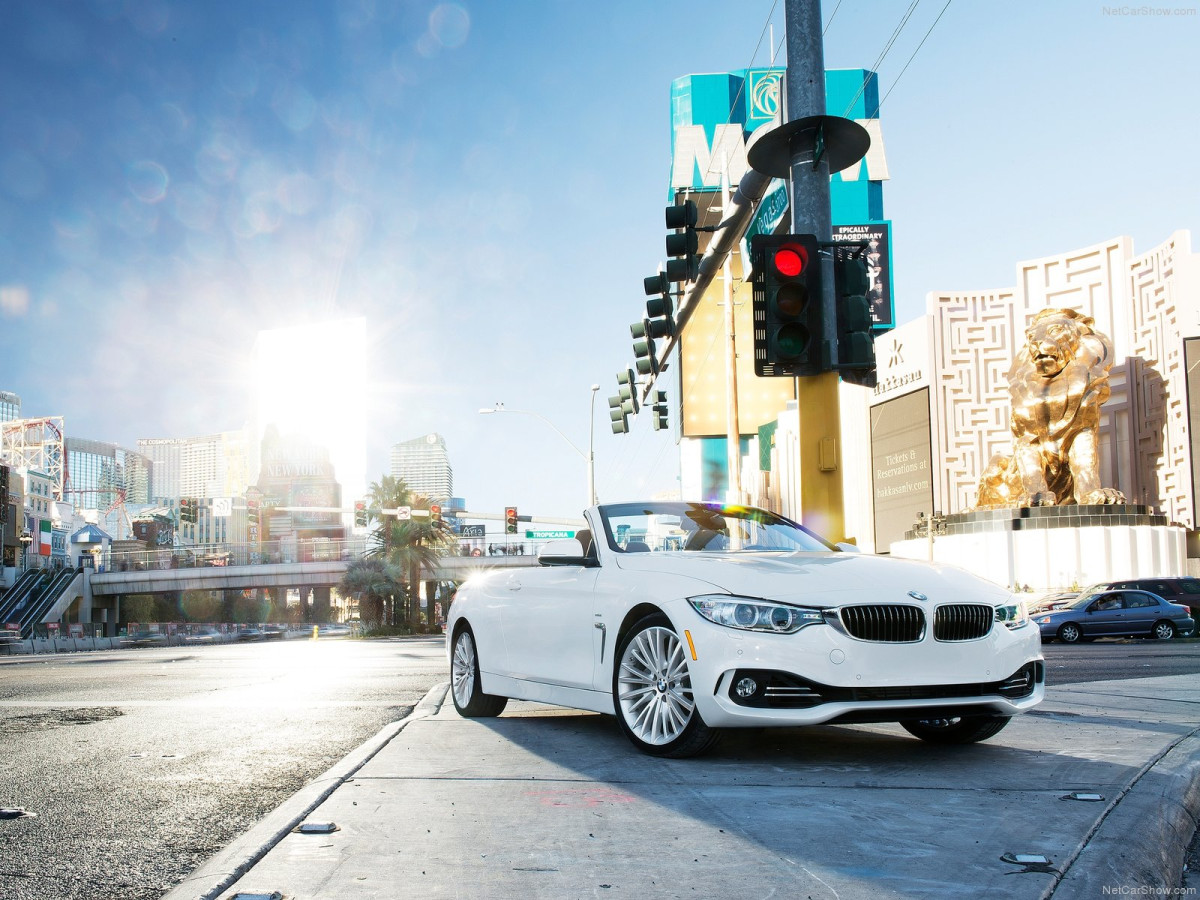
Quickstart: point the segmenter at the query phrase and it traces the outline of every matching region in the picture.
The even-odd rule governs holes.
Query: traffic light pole
[[[835,371],[798,379],[800,505],[804,524],[834,540],[842,540],[846,534],[839,440],[840,436],[839,374]],[[826,115],[826,101],[820,0],[785,0],[785,20],[787,55],[784,99],[786,120]],[[823,243],[832,240],[829,161],[818,146],[815,150],[798,152],[791,157],[790,184],[791,233],[815,235]],[[824,333],[820,337],[836,355],[836,313],[832,256],[820,254]]]
[[[727,469],[728,473],[727,502],[733,504],[742,504],[740,425],[737,386],[737,366],[735,316],[733,285],[730,257],[726,255],[723,263],[724,297],[726,334],[727,438]],[[727,157],[723,157],[722,210],[729,210],[731,197],[730,183]]]

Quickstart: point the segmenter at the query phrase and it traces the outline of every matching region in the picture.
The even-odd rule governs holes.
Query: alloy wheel
[[[458,707],[465,708],[470,705],[474,690],[476,663],[476,656],[472,636],[469,631],[463,631],[455,642],[452,663],[452,690]]]
[[[677,635],[668,627],[654,626],[642,630],[629,642],[621,659],[617,680],[618,698],[623,718],[631,732],[641,741],[656,746],[667,744],[679,738],[693,717],[695,705],[683,647]]]

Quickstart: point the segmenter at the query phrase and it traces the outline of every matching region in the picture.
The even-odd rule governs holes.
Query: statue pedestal
[[[1036,593],[1126,578],[1186,575],[1186,530],[1141,505],[1063,506],[976,510],[944,517],[945,533],[934,536],[933,561],[953,564],[1007,587],[1029,585]],[[914,559],[930,559],[929,539],[909,530],[904,539],[889,546],[892,555]]]

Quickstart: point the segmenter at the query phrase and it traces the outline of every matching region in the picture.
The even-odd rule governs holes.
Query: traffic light
[[[368,523],[366,503],[363,501],[356,501],[354,505],[354,523],[356,527],[366,527]]]
[[[669,281],[665,273],[662,272],[644,279],[644,288],[646,295],[651,298],[646,301],[647,319],[646,331],[651,337],[658,338],[673,336],[675,332],[674,311]]]
[[[181,498],[179,508],[179,518],[181,523],[197,523],[197,507],[198,501],[193,498]]]
[[[505,507],[505,530],[506,534],[516,534],[518,531],[518,512],[515,506]]]
[[[651,408],[653,415],[652,422],[654,430],[661,430],[669,427],[669,416],[668,412],[666,391],[656,390],[653,395],[653,402]]]
[[[695,280],[698,274],[698,237],[697,233],[698,211],[695,203],[689,199],[683,202],[666,208],[665,215],[666,227],[674,232],[666,236],[666,251],[669,259],[666,265],[666,274],[668,282],[685,283]]]
[[[814,234],[798,235],[757,235],[752,238],[754,341],[755,374],[761,377],[815,375],[832,370],[830,349],[824,337],[824,313],[819,245]]]
[[[835,248],[834,270],[835,300],[837,307],[838,341],[838,369],[844,381],[871,387],[877,385],[876,364],[872,332],[873,320],[868,294],[870,289],[865,245],[846,244]]]
[[[430,513],[431,523],[436,527],[441,527],[443,522],[442,518],[440,505],[435,504],[430,506]]]
[[[630,328],[633,339],[633,347],[635,358],[635,366],[639,375],[658,375],[659,365],[654,338],[650,334],[650,320],[647,319],[637,323],[633,323]]]
[[[628,416],[637,414],[641,408],[638,396],[638,380],[632,369],[617,373],[618,393],[624,413]]]
[[[246,514],[247,528],[249,533],[254,534],[258,529],[260,522],[259,500],[247,499],[246,504]]]
[[[629,431],[629,427],[628,416],[623,407],[621,396],[612,396],[608,399],[612,429],[613,434],[626,433]]]

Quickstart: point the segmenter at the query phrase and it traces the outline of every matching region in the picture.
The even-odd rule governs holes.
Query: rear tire
[[[1176,630],[1174,625],[1170,622],[1164,620],[1156,623],[1152,630],[1152,636],[1158,640],[1168,640],[1173,639],[1176,635]]]
[[[901,720],[899,724],[912,735],[926,742],[944,745],[960,745],[982,741],[995,735],[1007,725],[1011,717],[1005,716],[980,716],[976,717],[956,717],[941,719]]]
[[[470,627],[463,627],[454,640],[451,664],[451,691],[455,708],[461,716],[471,718],[497,717],[507,705],[508,698],[489,695],[482,692],[478,658],[472,633]]]
[[[622,730],[637,749],[651,756],[683,758],[699,755],[711,749],[720,733],[704,723],[696,707],[684,648],[668,618],[658,612],[640,620],[623,636],[617,649],[613,678],[613,696],[615,711]]]

